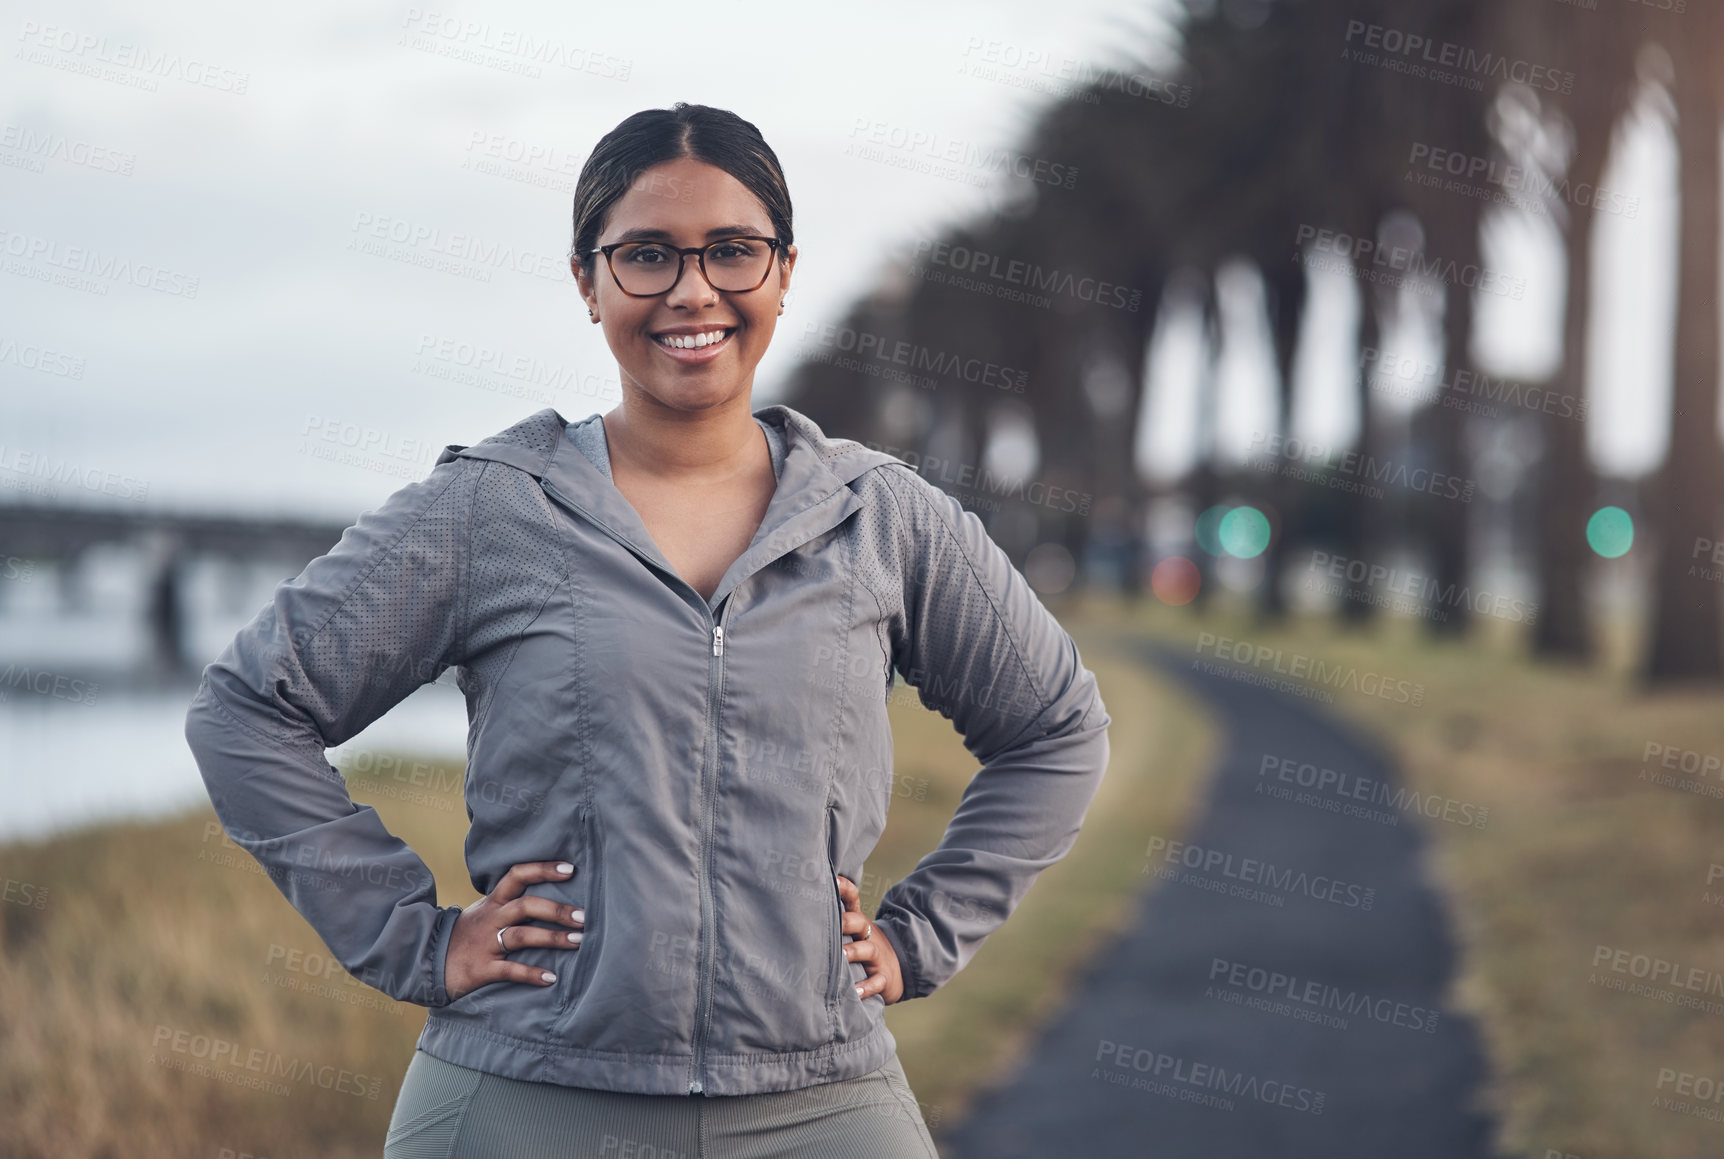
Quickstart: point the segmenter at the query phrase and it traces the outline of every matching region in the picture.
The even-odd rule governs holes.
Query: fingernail
[[[567,874],[572,873],[574,868],[571,863],[564,862],[558,864],[556,868],[557,872]]]
[[[547,983],[555,982],[557,976],[551,972],[547,971],[542,973],[542,980]]]
[[[863,990],[862,985],[858,984],[854,987],[859,998],[863,997]]]
[[[567,935],[568,940],[573,943],[579,944],[583,938],[583,931],[570,931]]]
[[[577,907],[572,910],[572,920],[584,922],[585,916],[583,908]]]

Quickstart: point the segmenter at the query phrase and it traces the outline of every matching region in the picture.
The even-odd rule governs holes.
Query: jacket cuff
[[[446,960],[456,922],[462,913],[464,907],[452,905],[442,908],[437,920],[428,951],[428,962],[426,970],[427,981],[423,988],[425,1000],[416,1004],[432,1007],[447,1006],[450,1002],[446,987]]]
[[[904,988],[899,1003],[923,996],[919,991],[920,979],[920,968],[909,948],[914,944],[900,932],[892,928],[896,918],[883,917],[878,914],[871,919],[878,932],[885,938],[895,953],[900,969],[901,978]]]

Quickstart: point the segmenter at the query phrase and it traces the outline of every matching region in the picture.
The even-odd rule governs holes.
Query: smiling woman
[[[724,110],[681,104],[630,116],[595,146],[575,190],[572,272],[620,367],[621,405],[574,423],[548,407],[471,446],[446,446],[428,476],[399,490],[290,581],[205,671],[185,732],[226,833],[253,855],[349,972],[395,998],[431,1008],[396,1103],[383,1154],[396,1159],[622,1153],[935,1159],[934,1144],[900,1065],[884,1006],[931,995],[961,970],[1047,867],[1069,852],[1107,766],[1109,715],[1075,645],[974,515],[899,458],[826,433],[788,405],[750,409],[755,367],[769,345],[796,260],[788,193],[775,156],[753,125]],[[323,756],[452,666],[469,707],[465,863],[479,901],[440,907],[427,864],[350,796]],[[978,762],[940,842],[865,915],[856,883],[884,831],[895,782],[888,705],[896,672],[956,728]]]

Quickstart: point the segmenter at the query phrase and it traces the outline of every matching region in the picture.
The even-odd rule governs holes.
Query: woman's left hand
[[[862,911],[859,887],[844,876],[837,874],[836,878],[845,909],[841,919],[841,931],[859,939],[845,944],[843,948],[846,960],[864,963],[868,977],[856,985],[859,999],[881,994],[887,1006],[901,1000],[904,989],[899,962],[889,940],[879,933]]]

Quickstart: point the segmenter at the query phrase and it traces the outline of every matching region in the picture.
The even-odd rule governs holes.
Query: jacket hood
[[[872,468],[891,463],[910,466],[903,460],[849,439],[828,437],[811,418],[784,404],[772,404],[752,412],[757,419],[776,426],[785,437],[785,458],[774,494],[750,547],[732,564],[712,597],[713,606],[752,572],[834,526],[866,504],[848,485]],[[439,466],[461,456],[505,463],[533,476],[556,498],[574,506],[643,557],[674,575],[677,571],[658,548],[634,507],[567,435],[568,420],[553,407],[546,407],[471,446],[447,445],[435,461]]]

